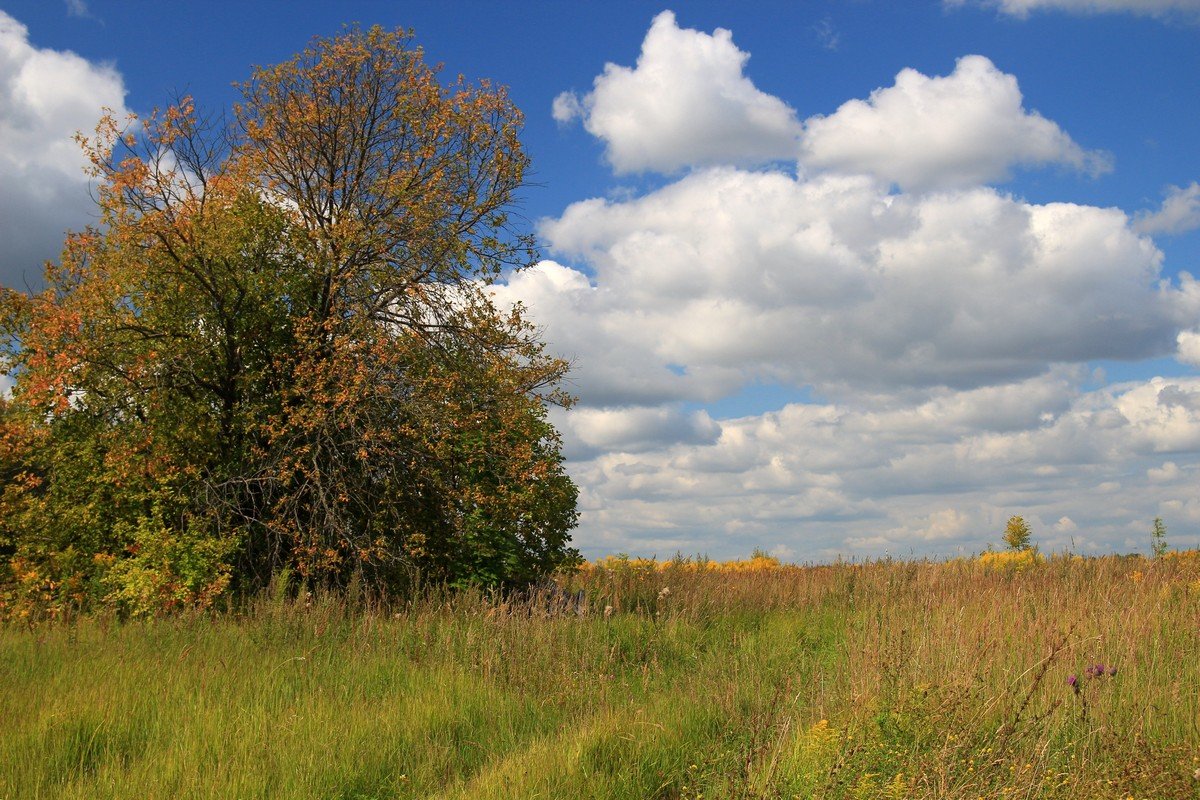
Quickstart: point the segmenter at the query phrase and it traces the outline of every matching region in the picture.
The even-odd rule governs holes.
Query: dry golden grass
[[[562,798],[1197,798],[1200,785],[1200,553],[1185,553],[1154,561],[1137,558],[989,558],[938,563],[889,561],[798,568],[764,558],[728,564],[611,560],[559,578],[560,588],[521,597],[431,592],[417,601],[365,611],[330,597],[265,598],[239,615],[129,623],[96,618],[66,624],[0,629],[0,798]]]

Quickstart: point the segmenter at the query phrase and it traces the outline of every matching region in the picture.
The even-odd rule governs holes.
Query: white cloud
[[[914,405],[883,413],[841,404],[788,405],[778,411],[719,423],[720,435],[712,444],[679,442],[639,453],[607,453],[571,463],[573,474],[590,492],[578,540],[584,546],[639,552],[705,551],[721,558],[745,553],[755,546],[783,546],[805,558],[830,557],[838,553],[943,555],[976,552],[1000,538],[1006,517],[1019,512],[1032,522],[1035,540],[1046,549],[1122,546],[1128,531],[1162,513],[1171,521],[1185,515],[1195,487],[1184,465],[1195,465],[1200,451],[1200,379],[1157,379],[1074,395],[1053,422],[1000,431],[959,426]],[[971,409],[964,417],[985,418],[995,397],[966,393],[945,398],[949,405]],[[1043,391],[1038,380],[1007,388],[1014,393]],[[1159,453],[1166,449],[1180,453],[1164,465]]]
[[[1165,482],[1177,480],[1180,476],[1180,470],[1176,463],[1168,461],[1163,463],[1161,467],[1152,467],[1147,470],[1147,477],[1154,482]]]
[[[801,126],[794,111],[778,98],[759,91],[742,71],[749,56],[733,44],[731,32],[719,28],[711,35],[678,27],[673,13],[665,11],[652,21],[635,69],[608,63],[587,96],[565,91],[555,98],[551,113],[561,125],[580,118],[587,130],[605,142],[607,157],[617,173],[648,171],[672,173],[687,167],[759,164],[798,158],[806,168],[870,175],[909,190],[966,187],[1006,179],[1013,168],[1058,164],[1095,175],[1111,168],[1106,154],[1082,149],[1055,123],[1026,108],[1015,77],[1001,72],[985,57],[976,55],[960,58],[952,75],[929,77],[909,68],[899,72],[893,86],[875,90],[867,100],[849,100],[831,115],[811,117]],[[836,33],[826,19],[813,30],[828,44],[836,47]]]
[[[656,312],[638,307],[623,307],[626,298],[608,286],[592,286],[584,273],[548,260],[511,276],[508,281],[489,289],[501,305],[520,301],[526,304],[555,352],[573,363],[566,388],[583,398],[586,405],[612,407],[648,405],[692,399],[713,399],[736,388],[739,377],[733,370],[724,382],[707,372],[703,381],[696,376],[673,368],[673,360],[661,356],[647,339],[644,324]]]
[[[1177,348],[1176,359],[1184,363],[1194,366],[1200,366],[1200,331],[1192,330],[1179,332],[1177,339]]]
[[[831,17],[827,16],[811,27],[817,39],[823,48],[830,51],[836,51],[840,44],[840,35],[834,25]]]
[[[1172,379],[1156,378],[1146,383],[1138,385],[1113,398],[1116,410],[1134,433],[1133,440],[1144,453],[1186,453],[1200,449],[1200,379]]]
[[[1026,111],[1016,78],[997,69],[988,58],[976,55],[960,58],[952,75],[931,78],[912,69],[901,70],[891,87],[876,89],[867,100],[850,100],[830,116],[810,118],[805,124],[802,163],[812,167],[854,173],[867,173],[909,189],[970,186],[1006,178],[1012,167],[1060,163],[1093,174],[1109,168],[1104,156],[1081,149],[1059,126],[1035,112]]]
[[[1055,531],[1062,533],[1071,533],[1078,530],[1078,526],[1069,516],[1063,516],[1053,526]]]
[[[1191,14],[1200,12],[1200,0],[975,0],[974,4],[994,7],[1011,16],[1025,18],[1033,11],[1060,11],[1074,13],[1129,13],[1151,16],[1162,16],[1174,13]],[[968,4],[969,0],[944,0],[945,7],[954,8]]]
[[[92,63],[71,52],[37,48],[30,44],[26,27],[0,10],[0,187],[0,284],[19,287],[38,281],[43,261],[58,256],[66,229],[81,227],[92,220],[92,205],[83,168],[86,162],[72,137],[77,132],[91,133],[105,106],[123,116],[125,91],[120,74],[111,66]]]
[[[734,45],[730,31],[718,28],[711,34],[678,27],[673,13],[665,10],[654,19],[647,34],[635,69],[610,63],[594,81],[593,90],[582,98],[568,92],[555,98],[553,116],[562,124],[579,117],[589,132],[605,141],[607,158],[618,173],[649,171],[671,173],[690,166],[710,164],[754,164],[795,157],[800,126],[793,110],[778,98],[759,91],[742,72],[749,56]]]
[[[607,452],[639,453],[677,444],[699,445],[712,444],[720,433],[719,425],[704,411],[685,412],[676,407],[628,407],[624,408],[582,408],[569,413],[557,413],[555,423],[567,438],[568,456],[577,458]]]
[[[736,336],[742,315],[703,314],[692,320],[692,307],[717,308],[705,298],[724,297],[751,318],[770,314],[773,305],[757,285],[779,263],[763,256],[778,240],[762,238],[777,220],[743,230],[749,217],[725,196],[729,219],[715,219],[714,242],[694,242],[677,261],[691,269],[671,277],[675,261],[655,244],[687,229],[665,225],[670,207],[637,201],[620,212],[643,221],[632,244],[625,218],[601,202],[585,210],[595,224],[558,232],[593,259],[595,278],[550,261],[517,276],[497,291],[519,290],[555,345],[565,333],[579,349],[584,406],[554,418],[567,440],[571,471],[584,490],[578,543],[590,554],[618,551],[665,555],[679,551],[741,556],[755,547],[782,548],[803,558],[829,558],[839,553],[943,555],[977,552],[999,539],[1007,515],[1024,513],[1044,549],[1123,550],[1128,527],[1160,514],[1175,520],[1188,514],[1189,471],[1200,453],[1200,379],[1157,379],[1083,392],[1077,386],[1090,375],[1084,366],[1051,368],[1021,381],[992,376],[976,389],[904,388],[904,375],[888,375],[891,384],[862,392],[872,376],[842,376],[850,388],[838,402],[788,405],[777,411],[722,421],[680,409],[675,400],[742,385],[755,371],[797,369],[818,358],[817,344],[834,350],[827,363],[849,358],[889,335],[868,329],[861,340],[841,340],[887,306],[860,313],[854,306],[874,298],[830,269],[829,282],[850,287],[827,295],[775,298],[783,311],[802,315],[792,338],[773,350],[769,339]],[[1045,211],[984,191],[990,202],[1018,207],[1021,235],[1049,236],[1052,243],[1014,252],[1043,254],[1031,260],[1044,292],[1074,293],[1083,307],[1108,304],[1119,328],[1117,295],[1160,312],[1173,300],[1152,290],[1156,254],[1125,229],[1122,215],[1071,208]],[[970,308],[962,293],[973,284],[1000,309],[1023,290],[1013,262],[969,247],[949,264],[988,262],[1019,285],[1011,291],[985,271],[954,279],[956,266],[939,273],[944,303]],[[826,230],[856,230],[851,220],[828,209],[871,209],[870,192],[851,203],[825,185],[807,187],[828,200],[804,215],[803,205],[785,204],[778,214],[796,220],[822,220]],[[676,185],[674,202],[713,194],[705,180],[755,177],[788,196],[804,187],[788,177],[727,172],[693,176]],[[876,241],[857,233],[865,252],[889,252],[879,239],[922,239],[924,199],[902,212],[914,225],[878,219]],[[1089,310],[1075,317],[1066,293],[1012,326],[1046,329],[1048,316],[1067,314],[1060,332],[1085,323]],[[814,321],[849,314],[854,324],[828,336],[805,339],[805,313]],[[1008,329],[999,316],[962,347],[980,352]],[[744,261],[699,258],[719,238],[733,238]],[[949,245],[938,237],[910,250],[937,261]],[[641,406],[614,408],[630,376]],[[907,298],[902,275],[883,272],[887,290]],[[1093,299],[1080,295],[1082,284],[1104,283],[1106,274],[1115,280]],[[646,386],[657,381],[665,405],[655,407]],[[665,282],[639,295],[638,278]],[[592,381],[598,382],[603,403],[590,403]],[[887,330],[904,330],[909,323],[878,321]],[[1118,244],[1124,237],[1141,244],[1128,251]],[[888,259],[865,262],[872,275]],[[1112,254],[1140,254],[1127,264]],[[790,242],[797,232],[785,229],[777,235]],[[777,208],[759,195],[758,208]]]
[[[553,99],[552,106],[552,118],[562,125],[566,125],[583,116],[586,112],[578,95],[572,92],[562,92]]]
[[[919,539],[927,541],[957,540],[961,538],[968,532],[971,522],[970,518],[965,513],[953,508],[947,508],[933,512],[918,519],[915,526],[909,529],[902,529],[896,532],[905,534],[904,540],[914,536]]]
[[[720,398],[753,381],[818,386],[825,394],[947,385],[962,388],[998,384],[1041,373],[1051,364],[1168,354],[1174,349],[1180,319],[1200,293],[1157,288],[1161,254],[1150,241],[1133,233],[1118,210],[1066,204],[1035,205],[983,188],[915,196],[890,194],[870,178],[827,175],[811,179],[725,168],[700,171],[650,194],[623,202],[582,201],[541,226],[542,236],[558,254],[589,264],[593,278],[552,261],[516,277],[497,293],[523,298],[557,350],[577,362],[575,389],[585,405],[618,406]]]
[[[1153,234],[1158,233],[1179,234],[1200,228],[1200,182],[1192,182],[1188,187],[1171,186],[1167,188],[1165,198],[1158,211],[1152,212],[1141,212],[1136,217],[1135,228],[1142,233]]]
[[[1169,356],[1200,363],[1200,283],[1187,274],[1163,281],[1163,255],[1146,234],[1188,218],[1191,187],[1170,193],[1163,211],[1131,219],[1122,210],[1069,203],[1031,203],[985,185],[1022,167],[1063,166],[1094,174],[1109,167],[1104,155],[1085,150],[1055,123],[1027,108],[1016,79],[981,56],[966,56],[947,77],[902,70],[893,85],[806,123],[797,146],[795,116],[780,103],[780,137],[762,136],[741,99],[766,97],[750,84],[729,34],[679,30],[670,14],[655,19],[636,69],[609,66],[586,98],[566,93],[555,100],[555,117],[562,123],[578,118],[605,143],[616,171],[692,169],[682,178],[644,194],[582,200],[540,224],[539,233],[555,257],[492,288],[502,304],[522,298],[553,349],[573,359],[577,410],[556,415],[581,492],[582,524],[577,540],[587,553],[705,551],[721,558],[774,547],[801,556],[970,553],[998,540],[1010,515],[1024,514],[1043,549],[1120,547],[1147,518],[1190,514],[1188,479],[1200,460],[1200,379],[1162,379],[1085,389],[1105,380],[1088,362]],[[694,411],[696,404],[753,392],[757,384],[808,389],[817,400],[730,420]],[[700,136],[711,114],[736,133],[719,146]],[[799,172],[743,168],[785,157],[797,153]]]

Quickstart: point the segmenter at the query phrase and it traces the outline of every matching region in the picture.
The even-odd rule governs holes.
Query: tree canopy
[[[1013,515],[1007,522],[1003,540],[1011,551],[1022,551],[1032,549],[1032,534],[1028,523],[1020,515]]]
[[[558,387],[567,364],[550,356],[520,309],[498,309],[486,286],[506,269],[526,267],[537,254],[512,217],[528,163],[518,140],[522,117],[501,87],[442,81],[407,32],[352,28],[336,38],[316,39],[290,62],[254,70],[231,114],[202,115],[186,97],[141,123],[104,117],[93,137],[79,138],[91,160],[100,215],[97,226],[69,235],[59,262],[47,266],[45,291],[3,294],[4,369],[16,383],[0,408],[0,571],[7,613],[105,603],[136,613],[210,603],[223,592],[260,588],[285,570],[310,582],[339,586],[354,578],[394,591],[416,579],[510,584],[530,581],[571,559],[576,489],[563,471],[559,437],[546,418],[546,403],[570,403]]]

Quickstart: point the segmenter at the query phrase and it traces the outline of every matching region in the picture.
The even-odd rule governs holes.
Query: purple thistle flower
[[[1110,666],[1108,672],[1109,676],[1115,677],[1117,674],[1117,666]]]
[[[1075,693],[1079,693],[1078,676],[1072,673],[1067,679],[1068,686],[1069,685]]]

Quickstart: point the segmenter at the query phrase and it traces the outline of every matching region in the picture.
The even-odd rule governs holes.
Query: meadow
[[[562,589],[519,598],[429,590],[421,598],[392,606],[277,588],[240,610],[137,621],[98,616],[0,627],[0,798],[340,798],[1167,798],[1200,798],[1200,551],[1156,559],[998,554],[946,562],[894,561],[791,567],[763,557],[741,562],[607,560],[557,578]],[[562,600],[581,590],[582,605]]]

